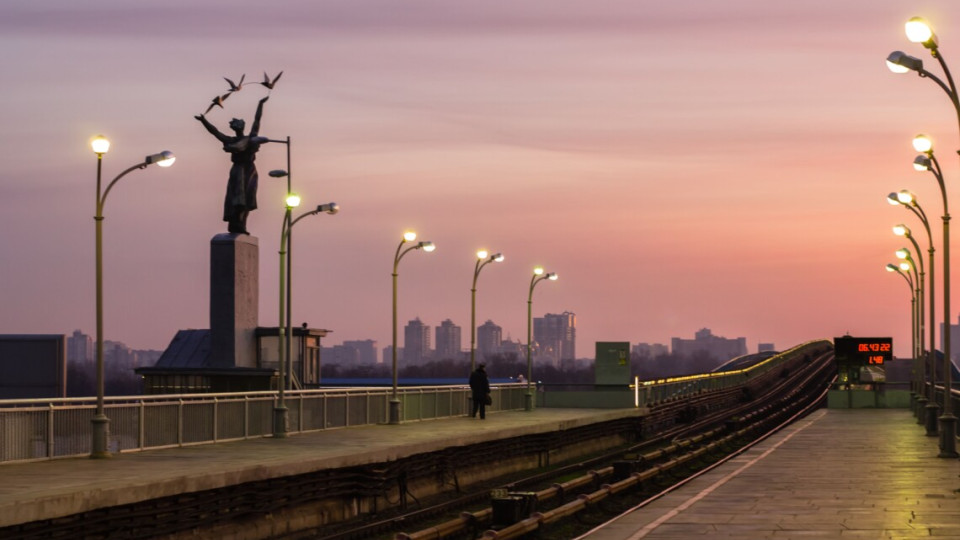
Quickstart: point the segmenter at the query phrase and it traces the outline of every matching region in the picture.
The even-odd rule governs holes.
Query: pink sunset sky
[[[578,356],[593,356],[594,340],[667,343],[708,326],[717,335],[787,348],[808,340],[842,335],[893,336],[897,355],[910,355],[910,296],[904,280],[883,270],[906,240],[893,236],[891,226],[906,222],[926,250],[922,226],[909,212],[885,203],[888,192],[911,188],[931,218],[939,258],[941,200],[933,175],[913,171],[911,138],[922,131],[937,142],[952,198],[960,184],[956,117],[944,93],[927,79],[889,73],[883,60],[894,49],[922,58],[931,71],[940,71],[925,49],[906,40],[902,24],[913,15],[925,16],[936,29],[945,58],[960,69],[960,2],[902,0],[718,1],[556,0],[457,2],[438,0],[84,2],[5,0],[0,6],[3,87],[0,156],[0,333],[71,333],[75,328],[94,335],[94,228],[96,161],[88,140],[100,132],[114,143],[103,161],[107,180],[161,149],[176,153],[175,166],[131,172],[111,192],[104,211],[105,336],[137,348],[164,348],[179,328],[208,328],[209,240],[227,228],[220,218],[230,158],[193,117],[228,87],[223,77],[253,81],[284,71],[264,110],[261,135],[292,139],[293,184],[307,209],[332,200],[341,205],[339,215],[309,217],[295,226],[293,323],[334,330],[326,345],[367,338],[390,345],[392,257],[405,228],[438,245],[435,253],[409,253],[400,264],[399,324],[417,317],[433,327],[448,317],[463,328],[463,346],[469,346],[470,286],[477,248],[504,252],[505,262],[484,268],[478,288],[477,323],[492,319],[513,339],[526,340],[526,299],[533,266],[541,264],[561,279],[536,286],[534,316],[572,310],[578,317]],[[260,206],[247,225],[260,244],[260,325],[277,325],[278,251],[285,183],[266,174],[287,165],[284,145],[265,145],[258,155]],[[224,132],[232,116],[250,120],[265,87],[250,84],[207,117]]]

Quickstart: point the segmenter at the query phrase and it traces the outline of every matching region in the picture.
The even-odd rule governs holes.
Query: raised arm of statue
[[[251,129],[249,135],[253,137],[257,136],[259,131],[261,117],[264,103],[269,99],[269,96],[266,96],[259,101],[254,120],[252,124]]]
[[[213,135],[220,141],[225,144],[231,141],[230,137],[229,137],[221,132],[207,120],[204,115],[195,115],[195,119],[199,120],[208,131]]]

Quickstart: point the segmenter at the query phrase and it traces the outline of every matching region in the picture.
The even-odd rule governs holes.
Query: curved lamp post
[[[927,279],[930,302],[930,348],[926,364],[921,367],[929,375],[930,381],[929,391],[924,383],[924,391],[919,398],[925,405],[919,409],[918,423],[925,424],[924,417],[930,411],[935,417],[940,410],[933,397],[934,378],[936,374],[936,339],[934,334],[936,326],[934,285],[935,287],[934,274],[935,266],[933,262],[933,238],[930,232],[930,222],[913,192],[902,188],[900,191],[887,195],[887,202],[893,205],[902,205],[919,219],[927,233],[927,239],[930,244],[930,273]],[[920,379],[924,381],[926,377]]]
[[[413,250],[421,249],[426,252],[431,252],[435,250],[435,245],[428,241],[422,241],[403,249],[404,245],[408,242],[413,242],[416,238],[416,232],[408,231],[403,234],[403,237],[396,250],[393,264],[392,281],[392,352],[392,395],[389,405],[389,424],[400,424],[400,402],[398,394],[397,334],[397,301],[398,267],[400,261],[404,255]]]
[[[156,164],[162,167],[169,167],[174,163],[175,157],[172,152],[166,151],[145,157],[144,161],[128,168],[118,175],[102,190],[102,156],[109,151],[110,141],[103,136],[99,135],[91,141],[91,148],[97,156],[96,210],[95,217],[95,270],[96,292],[96,342],[97,398],[95,415],[92,420],[91,458],[102,458],[110,456],[108,447],[109,429],[109,418],[105,415],[104,402],[104,351],[103,326],[102,232],[103,208],[106,199],[113,186],[125,175],[137,169],[143,169],[152,164]]]
[[[287,432],[288,412],[285,402],[285,392],[289,379],[289,373],[292,365],[290,356],[292,336],[292,326],[289,321],[292,301],[290,292],[292,285],[289,280],[290,274],[288,249],[292,249],[290,238],[293,226],[303,218],[321,213],[326,213],[332,215],[338,213],[339,205],[333,202],[316,206],[315,210],[304,213],[295,219],[291,219],[292,210],[299,206],[301,199],[297,194],[289,193],[285,200],[286,207],[280,240],[279,295],[279,310],[278,339],[280,374],[278,388],[278,401],[274,413],[274,427],[273,436],[280,438],[285,437]],[[274,176],[276,170],[269,173]]]
[[[922,301],[923,289],[922,284],[923,274],[918,272],[917,267],[910,251],[906,248],[900,248],[895,253],[896,257],[901,260],[901,270],[912,274],[915,293],[916,305],[914,306],[913,357],[918,358],[922,357],[921,351],[923,347],[922,342],[923,340],[922,311]]]
[[[957,419],[952,413],[952,365],[950,327],[950,319],[949,222],[949,215],[942,175],[937,175],[943,197],[944,210],[943,219],[943,238],[944,260],[943,264],[944,300],[944,326],[946,330],[942,335],[943,347],[944,408],[940,419],[940,450],[939,457],[955,458],[959,455],[956,448],[956,427]],[[938,62],[945,76],[946,82],[924,68],[922,60],[905,54],[901,51],[895,51],[888,56],[887,63],[891,70],[898,73],[914,71],[922,78],[928,78],[939,86],[947,95],[954,109],[960,128],[960,100],[954,80],[939,48],[938,39],[929,24],[921,17],[913,17],[904,25],[908,39],[912,42],[922,44]],[[932,150],[928,150],[928,156],[932,159]],[[935,169],[939,174],[939,164]]]
[[[471,292],[471,323],[470,372],[474,372],[475,366],[476,332],[475,315],[477,282],[481,270],[488,264],[492,262],[501,262],[505,259],[501,252],[489,256],[487,251],[480,250],[476,252],[477,258],[474,271]]]
[[[895,264],[887,264],[886,269],[888,272],[900,274],[907,282],[910,289],[911,301],[911,312],[912,332],[914,344],[916,343],[916,296],[913,279],[910,276],[909,269],[909,265],[904,266]]]
[[[528,298],[528,315],[527,320],[528,324],[527,341],[527,366],[528,370],[527,377],[527,387],[525,397],[525,411],[532,411],[534,403],[532,389],[532,360],[531,355],[532,343],[532,299],[535,286],[540,282],[544,280],[550,280],[554,281],[558,279],[557,273],[545,273],[543,268],[538,266],[534,268],[530,284]]]
[[[927,401],[925,385],[928,362],[932,370],[935,365],[935,315],[934,274],[935,270],[934,255],[935,250],[930,232],[929,224],[921,212],[909,206],[907,208],[914,212],[922,221],[927,233],[929,247],[928,252],[929,273],[926,279],[926,284],[921,283],[921,288],[925,289],[930,305],[929,309],[930,317],[928,324],[930,330],[929,335],[929,346],[926,350],[927,359],[919,358],[917,364],[919,368],[916,373],[917,383],[915,390],[915,398],[922,398],[924,408]],[[919,253],[920,249],[909,227],[904,224],[897,224],[893,228],[894,235],[907,237],[913,244]],[[923,317],[923,296],[920,297],[920,313]],[[924,269],[923,262],[921,258],[920,273],[923,277]],[[920,419],[922,412],[916,411]],[[919,338],[923,339],[922,333]],[[923,351],[922,345],[919,350]]]
[[[913,213],[923,224],[927,232],[930,245],[930,272],[928,277],[930,305],[930,319],[929,324],[931,333],[930,348],[927,361],[921,364],[921,393],[918,399],[917,416],[918,424],[926,426],[928,431],[934,429],[932,434],[936,434],[936,422],[930,419],[938,417],[939,407],[934,399],[935,373],[936,360],[935,355],[935,309],[933,249],[932,237],[930,233],[929,221],[923,209],[918,203],[915,195],[910,190],[902,190],[888,195],[888,202],[892,205],[902,205]],[[928,376],[930,380],[929,388],[926,383]]]

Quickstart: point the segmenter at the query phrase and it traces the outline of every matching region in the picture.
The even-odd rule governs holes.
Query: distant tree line
[[[123,396],[138,395],[142,393],[141,377],[131,369],[111,369],[106,365],[104,376],[104,394],[110,396]],[[87,397],[96,395],[96,374],[90,363],[69,362],[67,368],[67,397]]]
[[[706,351],[698,351],[689,355],[667,354],[654,357],[640,356],[634,353],[631,354],[631,363],[632,373],[638,376],[642,380],[649,380],[710,372],[722,363]]]
[[[651,358],[631,354],[631,372],[645,380],[709,372],[722,363],[705,351],[699,351],[691,355],[666,354]],[[420,365],[402,366],[398,369],[398,378],[469,378],[469,361],[445,359],[430,361]],[[591,384],[595,381],[593,365],[563,368],[535,362],[533,369],[534,379],[547,384]],[[321,370],[321,381],[325,378],[392,378],[392,365],[384,363],[371,365],[355,365],[323,364]],[[527,370],[526,359],[514,353],[490,355],[484,361],[488,376],[492,378],[516,378],[520,373],[526,378]]]
[[[420,365],[402,366],[398,369],[398,378],[461,378],[467,380],[470,372],[469,361],[448,359],[430,361]],[[533,369],[535,379],[550,384],[593,383],[594,377],[592,366],[576,368],[561,369],[551,365],[536,363]],[[321,370],[321,383],[324,378],[377,378],[392,377],[392,366],[388,364],[357,365],[323,364]],[[521,374],[526,378],[527,372],[527,360],[514,353],[488,355],[483,361],[488,377],[495,379],[514,378]]]

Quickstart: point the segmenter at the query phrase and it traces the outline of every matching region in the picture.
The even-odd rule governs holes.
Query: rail
[[[105,398],[105,410],[110,422],[110,451],[116,453],[195,445],[272,436],[277,393],[266,392],[109,397]],[[0,463],[82,456],[91,452],[91,422],[96,406],[96,398],[54,398],[41,400],[0,400]],[[284,394],[289,412],[288,434],[364,425],[387,423],[392,389],[375,387],[346,388],[290,391]],[[401,404],[401,421],[417,421],[466,415],[470,412],[470,388],[465,385],[400,387],[398,393]],[[492,385],[492,411],[523,409],[525,384]]]
[[[705,392],[728,389],[743,385],[758,377],[778,368],[786,368],[789,363],[799,360],[811,360],[833,345],[828,341],[818,340],[802,344],[763,360],[749,367],[736,370],[700,374],[637,382],[634,386],[636,407],[644,407],[680,399]]]

